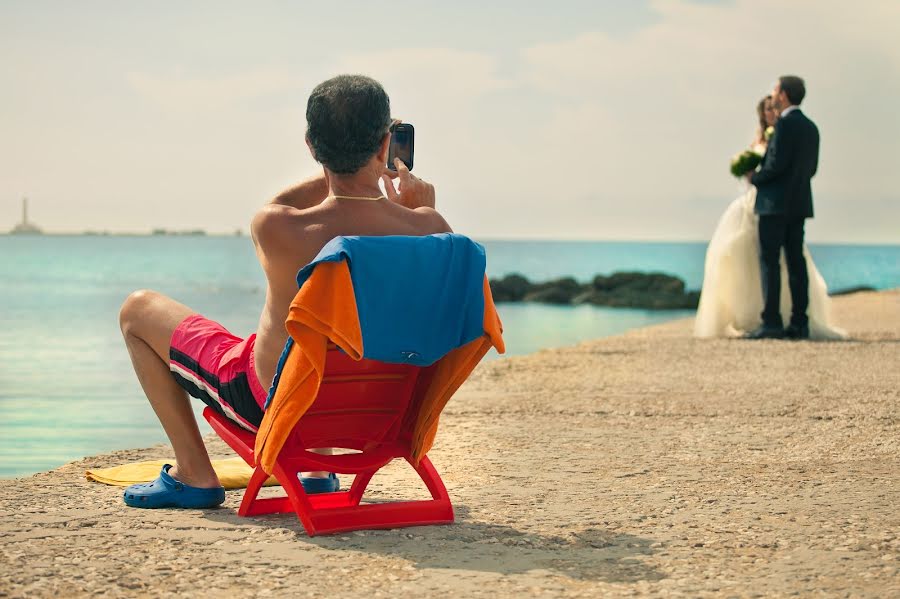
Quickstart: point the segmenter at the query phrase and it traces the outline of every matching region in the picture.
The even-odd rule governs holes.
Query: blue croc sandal
[[[301,484],[307,494],[311,494],[330,493],[339,491],[340,487],[339,478],[333,473],[329,473],[328,478],[314,477],[300,477]]]
[[[150,483],[137,484],[127,487],[123,495],[124,501],[128,506],[142,508],[165,508],[169,507],[186,508],[208,508],[217,506],[223,503],[225,499],[225,492],[223,487],[213,488],[198,488],[183,484],[167,473],[172,465],[166,464],[162,469],[158,478]]]

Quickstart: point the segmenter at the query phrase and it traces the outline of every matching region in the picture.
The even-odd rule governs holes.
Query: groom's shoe
[[[802,325],[790,324],[784,331],[784,337],[793,340],[800,340],[809,339],[809,329],[808,325]]]
[[[763,325],[755,330],[744,335],[744,339],[758,340],[759,339],[782,339],[785,335],[785,331],[780,327],[775,327]]]

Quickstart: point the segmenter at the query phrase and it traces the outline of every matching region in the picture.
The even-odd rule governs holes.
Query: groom
[[[752,339],[778,338],[807,339],[809,335],[807,311],[809,283],[806,262],[803,252],[805,219],[814,216],[810,181],[817,171],[819,144],[819,133],[815,124],[801,112],[799,106],[805,95],[805,82],[797,76],[781,76],[775,84],[772,95],[775,108],[781,112],[760,169],[749,177],[750,183],[757,188],[755,211],[759,216],[760,263],[764,306],[761,326],[746,336]],[[780,254],[784,247],[792,303],[792,315],[788,327],[784,329],[780,309],[781,283]]]

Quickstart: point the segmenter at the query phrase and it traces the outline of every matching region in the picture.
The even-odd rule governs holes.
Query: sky
[[[339,73],[364,73],[381,81],[391,98],[393,115],[416,126],[415,173],[436,185],[437,207],[456,231],[478,238],[680,240],[707,240],[726,206],[740,193],[740,185],[728,172],[729,159],[750,144],[756,120],[754,107],[781,73],[804,76],[809,94],[802,107],[821,129],[820,171],[813,183],[817,218],[806,227],[811,242],[900,243],[900,111],[900,1],[839,2],[828,0],[572,0],[529,6],[519,1],[386,3],[364,2],[193,2],[187,3],[33,2],[1,0],[0,15],[0,232],[19,221],[22,196],[29,197],[31,220],[51,233],[92,229],[143,233],[154,228],[244,231],[256,210],[280,190],[317,171],[303,140],[306,97],[316,84]]]

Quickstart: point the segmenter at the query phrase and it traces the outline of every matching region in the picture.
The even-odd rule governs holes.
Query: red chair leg
[[[316,528],[311,516],[312,510],[309,499],[299,480],[299,471],[293,471],[293,469],[285,469],[281,463],[276,462],[275,469],[275,474],[287,494],[289,500],[309,536],[315,536],[316,532]]]
[[[253,505],[263,484],[265,483],[269,476],[261,467],[257,466],[254,471],[249,481],[241,502],[238,512],[239,516],[246,516],[255,513],[253,509]]]
[[[443,482],[433,465],[427,456],[422,457],[418,466],[414,465],[412,461],[407,458],[407,460],[413,467],[422,479],[434,499],[449,502],[449,495]]]
[[[359,504],[368,485],[376,470],[357,474],[349,491],[349,501],[351,505],[357,505]]]

